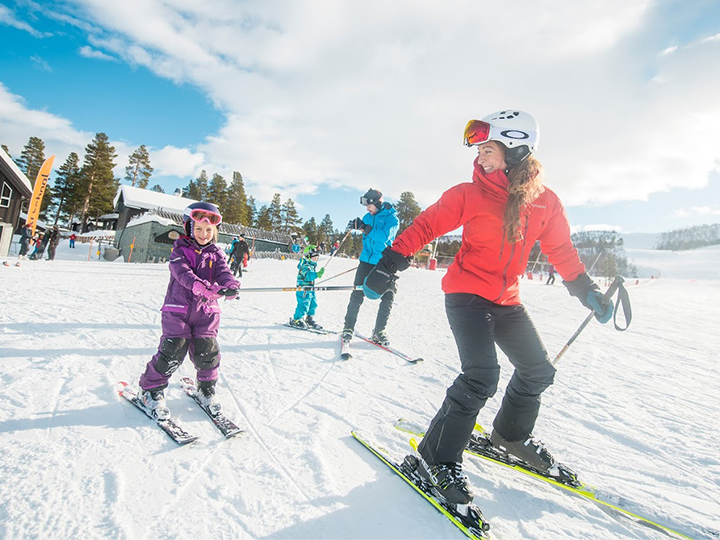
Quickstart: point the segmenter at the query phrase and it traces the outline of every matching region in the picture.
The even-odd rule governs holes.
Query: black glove
[[[382,258],[370,272],[363,283],[363,291],[366,297],[372,300],[376,300],[383,296],[386,292],[396,289],[395,282],[397,280],[396,271],[403,271],[409,267],[412,257],[405,257],[387,247],[383,252]]]
[[[599,288],[586,273],[582,273],[574,281],[563,281],[571,296],[576,296],[584,306],[593,311],[597,320],[603,324],[608,322],[612,316],[614,309],[613,302],[609,299],[605,299]]]
[[[355,230],[359,230],[364,231],[367,226],[363,221],[362,218],[359,217],[349,221],[348,226],[349,229]]]
[[[224,295],[226,300],[230,300],[239,298],[240,290],[239,288],[225,288],[227,289],[223,289],[219,292]]]

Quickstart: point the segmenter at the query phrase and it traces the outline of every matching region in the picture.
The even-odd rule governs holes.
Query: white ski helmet
[[[537,150],[539,139],[539,128],[533,116],[526,112],[515,110],[504,110],[487,115],[481,120],[470,120],[465,128],[464,143],[468,146],[476,146],[489,141],[496,141],[503,144],[506,148],[506,156],[505,160],[509,167],[513,167],[517,165]]]

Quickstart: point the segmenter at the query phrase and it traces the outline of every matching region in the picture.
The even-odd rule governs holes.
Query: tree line
[[[41,206],[40,218],[47,223],[62,224],[69,228],[77,222],[82,232],[87,230],[89,221],[96,222],[103,215],[113,212],[113,201],[121,182],[114,174],[117,156],[115,148],[105,133],[98,133],[86,147],[82,162],[77,153],[72,152],[58,168],[54,182],[47,187]],[[182,190],[184,197],[215,203],[219,208],[225,222],[280,233],[302,235],[312,244],[326,244],[327,248],[344,236],[347,227],[336,230],[328,213],[318,224],[314,217],[303,222],[292,198],[282,202],[280,193],[276,193],[269,204],[257,208],[255,199],[246,193],[242,175],[235,170],[229,183],[222,175],[216,173],[211,176],[203,169],[197,178],[191,180]],[[132,186],[148,190],[153,171],[147,146],[141,145],[129,156],[123,181]],[[15,162],[34,186],[39,171],[46,158],[44,140],[31,136]],[[409,226],[421,210],[412,192],[404,192],[395,206],[402,230]],[[349,255],[358,255],[362,247],[362,236],[351,235],[343,245],[341,251]],[[164,193],[163,187],[156,183],[150,190]],[[12,156],[7,146],[2,144],[3,149]]]
[[[677,251],[688,250],[713,245],[720,245],[720,224],[713,224],[711,225],[702,225],[661,233],[654,249],[661,250],[670,250]]]

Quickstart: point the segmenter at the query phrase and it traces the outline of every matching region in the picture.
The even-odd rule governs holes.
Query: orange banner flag
[[[46,159],[39,171],[35,182],[33,192],[28,211],[26,223],[31,225],[32,234],[34,235],[42,201],[54,160],[55,156],[53,155]]]

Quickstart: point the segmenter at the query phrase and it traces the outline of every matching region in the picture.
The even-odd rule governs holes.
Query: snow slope
[[[87,261],[88,245],[69,250],[63,241],[56,261],[25,261],[20,268],[0,266],[0,466],[0,539],[99,538],[136,539],[170,538],[461,539],[463,535],[349,436],[352,429],[370,432],[398,454],[408,451],[407,437],[391,426],[401,416],[427,425],[460,367],[444,311],[439,272],[411,269],[402,274],[389,330],[393,346],[426,359],[413,366],[376,348],[358,342],[353,360],[340,362],[335,339],[281,327],[295,307],[294,293],[244,293],[239,301],[225,302],[219,340],[223,356],[219,392],[227,413],[247,428],[247,434],[225,442],[199,409],[181,391],[177,379],[194,373],[188,360],[175,376],[167,394],[174,416],[202,439],[193,445],[179,448],[141,413],[118,397],[113,386],[121,379],[134,383],[159,344],[160,308],[168,279],[167,266]],[[715,421],[720,417],[719,379],[717,317],[720,281],[661,279],[628,282],[635,318],[628,332],[621,333],[593,321],[559,362],[556,384],[546,392],[536,433],[562,461],[579,471],[584,481],[622,497],[623,504],[698,539],[720,539],[720,459]],[[661,539],[664,534],[616,520],[591,503],[489,463],[466,459],[465,467],[496,539]],[[554,357],[587,313],[562,285],[547,286],[524,280],[522,296]],[[296,272],[293,261],[255,260],[243,280],[244,287],[293,286]],[[338,330],[349,298],[347,292],[319,293],[318,321]],[[370,333],[377,304],[366,300],[357,329]],[[480,414],[479,421],[489,426],[501,399],[501,391]],[[336,259],[328,265],[327,276],[352,268],[356,261]],[[503,356],[501,390],[512,372]],[[349,285],[352,272],[329,283]]]

